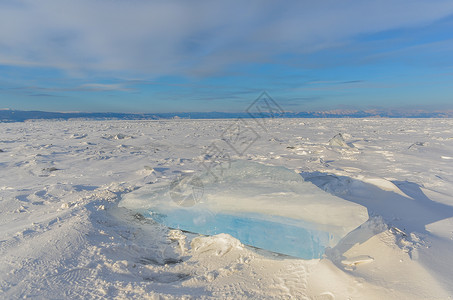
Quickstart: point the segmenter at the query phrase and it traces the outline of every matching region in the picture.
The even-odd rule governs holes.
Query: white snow
[[[254,120],[244,120],[253,130],[241,130],[239,137],[227,131],[237,125],[234,120],[102,121],[39,121],[19,123],[0,123],[0,299],[30,298],[45,299],[80,298],[163,299],[451,299],[453,292],[453,164],[453,119],[272,119],[257,125]],[[289,219],[298,219],[311,224],[346,228],[321,259],[299,259],[249,247],[227,234],[204,236],[169,228],[137,213],[136,207],[144,208],[142,195],[157,195],[160,188],[171,206],[182,200],[181,209],[192,209],[201,204],[211,211],[232,215],[244,212]],[[168,192],[172,183],[188,176],[205,176],[207,171],[218,177],[217,181],[204,178],[202,194],[173,189],[173,198]],[[234,164],[224,169],[224,176],[219,176],[219,162],[258,162],[240,177]],[[329,146],[329,139],[340,132],[347,147]],[[121,198],[140,200],[133,206],[120,207]],[[288,176],[284,179],[264,176],[278,169]]]

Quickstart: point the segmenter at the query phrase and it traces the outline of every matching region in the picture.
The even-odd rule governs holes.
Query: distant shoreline
[[[109,113],[63,112],[31,111],[9,110],[0,110],[0,122],[21,122],[31,120],[70,120],[74,119],[93,120],[151,120],[188,119],[206,120],[211,119],[225,119],[248,118],[453,118],[453,111],[439,112],[416,111],[412,112],[380,111],[342,111],[298,112],[288,112],[278,115],[273,115],[264,113],[259,115],[251,115],[245,112],[241,113],[211,112],[199,112],[159,113],[146,113],[142,114],[136,113]]]

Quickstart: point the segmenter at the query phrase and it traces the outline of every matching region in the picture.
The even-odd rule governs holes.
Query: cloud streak
[[[199,76],[204,77],[223,72],[235,64],[268,62],[283,53],[310,53],[344,43],[359,35],[399,28],[419,26],[433,22],[453,14],[453,4],[452,0],[416,1],[403,0],[361,1],[288,1],[283,3],[275,1],[181,1],[132,1],[82,0],[76,1],[60,0],[20,1],[0,1],[0,64],[16,66],[49,67],[82,74],[95,72],[101,74],[119,73],[143,77],[157,77],[165,75]],[[92,89],[108,89],[112,87],[86,86]]]

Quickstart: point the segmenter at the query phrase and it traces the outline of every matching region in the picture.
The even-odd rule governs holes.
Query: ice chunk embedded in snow
[[[345,148],[350,148],[350,147],[345,141],[342,134],[340,133],[336,135],[331,139],[329,141],[329,145],[332,146],[340,147]]]
[[[204,188],[203,197],[197,201],[191,201],[192,206],[185,206],[172,197],[172,185],[164,184],[147,186],[124,196],[119,205],[139,212],[167,226],[208,235],[223,233],[227,233],[239,239],[242,243],[277,252],[304,258],[320,258],[326,246],[334,247],[342,237],[368,220],[367,208],[342,199],[325,192],[309,182],[305,182],[301,176],[293,171],[283,167],[268,166],[250,161],[237,161],[222,167],[222,177],[213,177],[208,173],[202,174],[194,181],[199,183],[196,187],[199,196],[200,185]],[[184,182],[190,182],[187,178]]]

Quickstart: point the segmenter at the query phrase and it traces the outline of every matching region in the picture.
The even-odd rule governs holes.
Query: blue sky
[[[348,109],[453,110],[453,0],[313,1],[219,1],[65,0],[2,0],[0,4],[0,108],[28,110],[106,112],[149,112],[214,111],[241,112],[265,90],[287,111]]]

